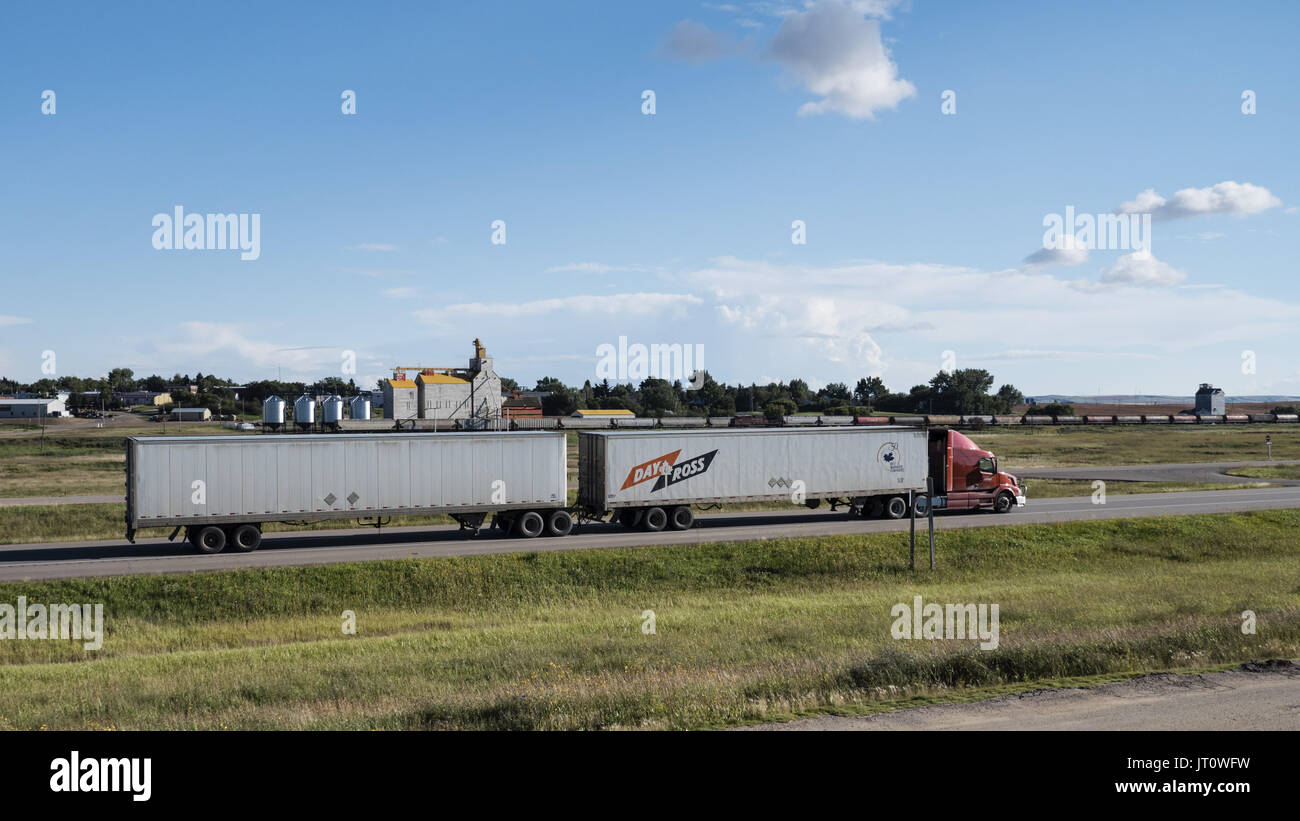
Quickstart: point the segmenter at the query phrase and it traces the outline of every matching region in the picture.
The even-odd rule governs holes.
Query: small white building
[[[68,415],[64,397],[51,399],[43,398],[0,398],[0,418],[55,418]]]

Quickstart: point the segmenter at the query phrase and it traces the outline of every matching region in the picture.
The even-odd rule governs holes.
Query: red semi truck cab
[[[964,434],[954,430],[931,430],[928,438],[930,476],[933,480],[935,508],[958,510],[988,508],[1000,513],[1006,513],[1015,507],[1026,505],[1025,487],[1011,474],[999,471],[996,454],[980,448]]]

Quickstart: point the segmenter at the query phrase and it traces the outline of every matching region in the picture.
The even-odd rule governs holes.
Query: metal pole
[[[909,556],[909,570],[914,570],[915,548],[915,527],[916,523],[915,502],[915,491],[909,489],[909,541],[910,545]]]
[[[930,562],[930,569],[935,570],[934,514],[933,489],[933,477],[927,477],[928,515],[929,550]]]

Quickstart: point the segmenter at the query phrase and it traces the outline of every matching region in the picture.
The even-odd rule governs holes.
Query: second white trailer
[[[899,427],[663,431],[608,431],[579,433],[579,505],[594,516],[614,512],[621,523],[653,530],[668,528],[684,529],[694,523],[690,505],[782,501],[814,507],[824,500],[846,505],[855,511],[901,519],[907,512],[909,491],[924,491],[928,472],[927,435],[923,430]]]

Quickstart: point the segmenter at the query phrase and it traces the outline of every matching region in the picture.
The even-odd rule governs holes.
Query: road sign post
[[[927,514],[929,537],[929,545],[930,567],[931,571],[935,569],[934,515],[933,490],[933,477],[927,477]]]
[[[909,490],[909,570],[914,570],[915,553],[916,510],[915,512],[916,495],[914,490]]]

